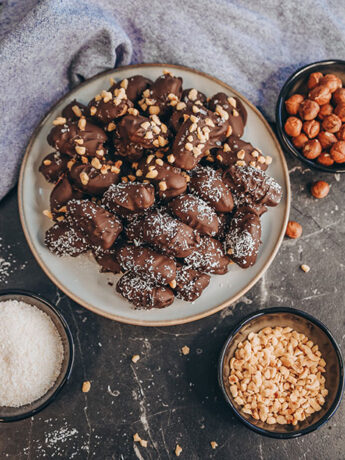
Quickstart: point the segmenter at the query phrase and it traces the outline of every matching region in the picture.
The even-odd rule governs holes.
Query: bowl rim
[[[69,380],[71,375],[74,363],[75,348],[72,334],[68,324],[61,312],[56,309],[51,303],[44,298],[28,290],[10,289],[0,289],[0,303],[3,296],[14,295],[21,295],[30,297],[44,304],[54,313],[64,328],[68,340],[69,354],[69,358],[65,373],[60,383],[50,397],[43,403],[36,408],[15,416],[0,416],[0,423],[7,423],[22,420],[33,416],[52,403],[56,398],[64,386]]]
[[[221,351],[218,363],[218,382],[226,401],[233,411],[236,416],[246,427],[259,434],[268,437],[279,439],[285,439],[296,438],[314,431],[318,429],[323,425],[330,420],[337,410],[341,402],[344,390],[344,366],[342,354],[339,346],[327,326],[322,322],[308,313],[304,311],[290,307],[274,307],[266,309],[257,310],[247,316],[235,325],[225,342]],[[315,423],[303,429],[287,433],[276,433],[257,426],[248,420],[237,410],[227,392],[223,380],[223,368],[225,355],[229,345],[235,336],[243,327],[254,319],[271,313],[290,313],[307,319],[318,327],[326,334],[335,350],[338,360],[340,372],[338,387],[334,401],[331,406],[321,419]]]
[[[299,68],[293,73],[288,78],[281,89],[277,100],[275,113],[276,129],[277,136],[284,150],[286,150],[295,158],[296,158],[306,165],[313,169],[328,173],[345,173],[345,163],[335,166],[327,167],[306,158],[299,150],[295,148],[290,139],[285,133],[283,127],[283,118],[282,114],[286,97],[291,88],[294,84],[297,81],[307,73],[318,68],[326,68],[331,65],[343,65],[345,71],[345,60],[337,59],[328,59],[326,60],[314,62]]]

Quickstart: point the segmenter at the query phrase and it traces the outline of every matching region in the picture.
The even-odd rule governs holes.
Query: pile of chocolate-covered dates
[[[314,160],[321,165],[329,167],[336,163],[345,163],[345,88],[342,87],[342,81],[335,74],[328,74],[324,75],[319,72],[315,72],[309,75],[307,84],[308,94],[294,94],[285,101],[286,110],[290,116],[286,120],[284,127],[286,134],[292,138],[292,142],[297,149],[300,149],[305,157],[310,160]]]
[[[47,142],[56,150],[44,158],[39,169],[47,180],[55,184],[50,197],[50,209],[44,213],[56,222],[46,233],[45,244],[54,254],[75,256],[90,251],[104,272],[123,273],[115,289],[138,308],[162,308],[172,304],[174,297],[193,302],[209,284],[211,274],[225,274],[231,260],[244,269],[255,263],[260,243],[261,231],[260,216],[271,206],[277,205],[281,198],[281,187],[264,172],[273,159],[241,139],[247,119],[246,110],[239,99],[219,93],[209,99],[195,88],[182,90],[182,79],[165,71],[155,82],[139,75],[116,82],[112,80],[110,88],[95,96],[86,106],[75,100],[69,103],[54,121]]]

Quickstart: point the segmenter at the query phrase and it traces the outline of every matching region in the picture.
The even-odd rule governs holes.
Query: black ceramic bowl
[[[284,149],[312,169],[315,169],[331,173],[345,173],[345,164],[335,163],[329,167],[321,165],[314,160],[308,160],[293,144],[290,137],[284,132],[284,126],[286,119],[290,116],[285,109],[285,101],[292,95],[296,93],[307,94],[307,81],[310,74],[314,72],[320,72],[324,74],[329,73],[337,75],[342,81],[345,87],[345,61],[339,60],[328,60],[310,64],[299,69],[291,75],[282,88],[279,95],[276,107],[276,126],[278,138]]]
[[[220,356],[218,372],[219,383],[227,402],[241,421],[249,428],[262,435],[280,439],[284,439],[298,437],[318,429],[334,415],[341,401],[344,387],[344,376],[343,361],[339,347],[325,325],[305,312],[291,308],[281,307],[262,310],[253,313],[238,324],[225,343]],[[325,399],[325,403],[320,411],[314,413],[295,426],[291,425],[269,425],[261,421],[256,420],[249,415],[242,412],[239,405],[235,402],[230,391],[230,385],[228,381],[230,370],[230,360],[233,356],[239,342],[245,340],[250,332],[257,332],[267,326],[273,327],[280,326],[288,326],[300,333],[304,334],[318,346],[323,358],[326,362],[325,385],[329,392]]]
[[[64,350],[64,355],[60,374],[54,384],[45,395],[33,402],[19,407],[8,407],[0,406],[0,422],[10,422],[19,420],[33,416],[51,403],[56,397],[70,377],[74,360],[74,344],[70,329],[63,316],[48,302],[44,299],[32,293],[26,291],[10,290],[6,290],[0,291],[0,301],[13,300],[21,301],[34,306],[41,310],[48,315],[53,322],[61,338]]]

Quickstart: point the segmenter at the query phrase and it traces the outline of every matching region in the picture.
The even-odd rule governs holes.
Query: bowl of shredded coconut
[[[47,301],[29,292],[13,290],[0,291],[0,422],[16,421],[33,415],[52,402],[70,377],[73,364],[74,352],[73,339],[69,328],[63,316]]]

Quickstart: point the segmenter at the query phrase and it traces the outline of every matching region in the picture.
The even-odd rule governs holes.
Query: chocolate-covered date
[[[119,181],[119,173],[120,171],[118,166],[105,165],[102,169],[97,169],[90,164],[83,164],[76,162],[71,168],[69,172],[69,177],[74,186],[87,194],[99,196],[103,194],[112,184],[117,184]]]
[[[126,232],[129,240],[137,242],[142,241],[153,246],[167,254],[180,258],[184,258],[192,253],[200,240],[200,236],[190,227],[166,214],[157,210],[140,219],[134,219],[127,227]]]
[[[67,255],[75,257],[85,252],[89,249],[89,245],[81,232],[70,226],[67,221],[63,221],[57,223],[47,230],[44,241],[50,252],[51,252],[58,256],[62,256]]]
[[[219,114],[223,118],[227,121],[231,128],[231,134],[237,137],[242,137],[247,118],[247,114],[246,110],[240,100],[236,97],[229,97],[224,93],[221,92],[216,94],[210,99],[209,104],[209,109]]]
[[[122,225],[120,220],[115,216],[107,211],[101,206],[87,200],[70,200],[67,205],[67,210],[66,219],[70,222],[72,227],[83,233],[86,240],[90,245],[104,249],[108,249],[112,246],[122,230]]]
[[[151,87],[145,90],[142,95],[142,99],[139,101],[139,105],[143,111],[152,115],[155,114],[164,117],[170,113],[171,109],[179,100],[182,94],[182,78],[178,77],[174,77],[171,73],[167,72],[159,77],[158,77]]]
[[[52,152],[45,157],[42,161],[41,166],[40,164],[39,170],[48,182],[56,183],[58,180],[64,173],[67,169],[67,164],[69,160],[69,156],[63,155],[59,152]]]
[[[190,302],[195,301],[201,295],[204,290],[209,284],[210,280],[210,276],[206,274],[185,266],[178,266],[176,276],[176,286],[174,289],[175,294],[177,298]]]
[[[72,101],[66,106],[65,107],[62,112],[62,117],[63,117],[70,121],[74,121],[86,115],[86,106],[75,99]]]
[[[155,308],[163,308],[173,303],[174,299],[173,291],[168,286],[158,286],[148,279],[140,275],[130,272],[128,272],[119,279],[115,290],[130,302],[135,305],[136,308],[148,309]]]
[[[83,193],[73,188],[72,185],[67,176],[63,176],[56,184],[51,192],[50,199],[50,205],[53,215],[59,212],[60,209],[69,201],[74,198],[79,199],[83,197]]]
[[[231,212],[234,206],[232,195],[227,185],[223,181],[221,173],[209,167],[204,167],[198,166],[192,173],[190,184],[190,190],[201,198],[218,212],[222,213]]]
[[[149,248],[143,247],[139,247],[132,245],[125,245],[120,248],[117,253],[117,257],[123,271],[131,271],[138,274],[141,274],[154,281],[161,284],[168,284],[174,281],[176,277],[176,264],[174,260]]]
[[[256,261],[257,256],[260,244],[261,232],[261,226],[259,217],[255,214],[247,211],[247,209],[239,208],[231,220],[228,232],[225,239],[226,251],[231,259],[242,268],[247,268],[253,265]]]
[[[106,125],[127,113],[129,109],[133,107],[133,103],[128,99],[127,94],[125,88],[121,87],[119,88],[115,88],[112,92],[108,91],[103,91],[92,100],[90,102],[88,106],[88,110],[91,116],[96,119],[100,122]]]
[[[253,147],[250,143],[238,138],[235,136],[230,136],[225,144],[221,148],[216,151],[215,156],[217,163],[223,168],[227,168],[235,164],[241,166],[249,165],[265,171],[273,159],[269,156],[265,156],[258,150]]]
[[[154,190],[153,185],[149,184],[133,183],[129,182],[110,186],[104,194],[102,202],[109,210],[124,217],[128,216],[130,214],[135,214],[142,213],[152,207],[155,201]]]
[[[105,250],[99,247],[96,248],[93,248],[93,254],[96,261],[100,266],[102,273],[112,273],[116,274],[121,273],[121,268],[119,263],[117,259],[117,248],[112,248]]]
[[[59,123],[52,128],[47,138],[49,144],[62,153],[73,157],[77,155],[97,156],[98,152],[103,152],[99,154],[104,156],[105,150],[103,145],[107,139],[107,135],[102,128],[91,123],[84,118],[80,118],[79,121],[68,121],[65,119],[57,119],[56,123]]]
[[[187,257],[183,260],[185,265],[199,271],[216,274],[224,274],[228,271],[229,258],[224,253],[223,246],[220,241],[204,235],[201,239],[195,250]]]
[[[187,179],[185,173],[181,172],[181,170],[168,164],[169,163],[164,162],[162,158],[158,158],[153,154],[141,160],[136,171],[136,176],[140,179],[148,180],[153,183],[160,198],[165,199],[170,199],[179,195],[185,192],[187,188]]]
[[[149,79],[143,76],[139,75],[134,76],[130,77],[113,84],[109,90],[112,93],[114,93],[115,89],[124,88],[126,92],[128,99],[134,103],[135,103],[140,99],[143,92],[152,85],[153,82]]]
[[[182,124],[185,120],[185,115],[189,115],[196,114],[203,110],[205,115],[208,112],[205,106],[207,99],[205,95],[194,88],[190,88],[183,91],[181,98],[181,101],[177,102],[176,103],[173,108],[173,112],[170,118],[170,125],[175,133],[176,133]]]
[[[169,207],[175,216],[183,222],[193,228],[199,231],[199,233],[210,236],[215,236],[218,231],[218,217],[214,210],[204,201],[200,198],[191,194],[187,194],[178,197],[169,202]]]

